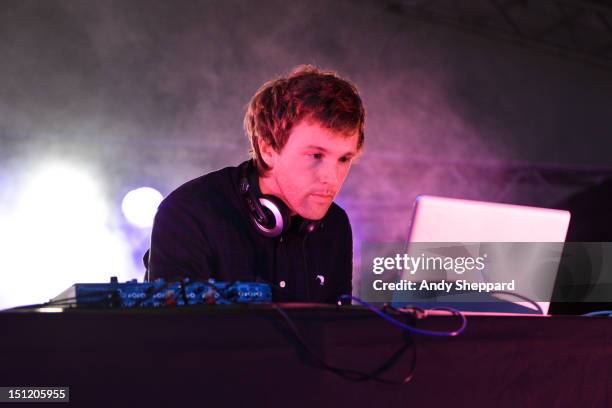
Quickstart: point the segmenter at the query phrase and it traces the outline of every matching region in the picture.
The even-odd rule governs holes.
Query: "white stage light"
[[[148,228],[152,226],[157,209],[163,198],[162,194],[153,188],[147,187],[142,187],[131,191],[126,194],[122,202],[122,211],[127,220],[132,224],[140,228]]]
[[[12,205],[0,209],[0,247],[2,251],[0,262],[0,308],[29,303],[45,302],[73,284],[83,282],[107,282],[112,275],[124,280],[134,277],[134,266],[129,247],[123,234],[112,227],[110,206],[94,176],[78,166],[60,162],[53,162],[41,166],[28,174],[19,184]]]

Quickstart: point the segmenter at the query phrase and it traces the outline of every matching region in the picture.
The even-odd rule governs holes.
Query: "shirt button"
[[[283,288],[286,286],[286,282],[284,281],[280,281],[279,284],[280,287]]]

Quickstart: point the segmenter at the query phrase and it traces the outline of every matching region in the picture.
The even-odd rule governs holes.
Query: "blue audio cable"
[[[447,311],[456,316],[459,316],[461,320],[461,324],[458,329],[451,331],[436,331],[421,329],[408,325],[392,317],[373,305],[357,297],[350,295],[341,295],[338,301],[347,300],[352,300],[367,308],[391,324],[404,330],[415,334],[438,337],[455,337],[463,333],[467,326],[467,319],[463,313],[456,309],[445,307],[433,308],[429,310],[442,310]]]

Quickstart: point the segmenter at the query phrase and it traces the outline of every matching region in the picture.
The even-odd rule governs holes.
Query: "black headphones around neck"
[[[259,185],[257,178],[257,173],[253,161],[251,160],[242,164],[239,186],[240,191],[246,202],[250,217],[256,228],[262,235],[273,238],[281,235],[287,232],[291,227],[291,217],[289,208],[282,200],[275,196],[262,194]],[[299,229],[301,233],[310,233],[316,230],[321,221],[315,221],[303,219]]]

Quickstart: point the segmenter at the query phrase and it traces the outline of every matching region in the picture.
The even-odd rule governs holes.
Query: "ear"
[[[278,154],[273,147],[262,139],[258,137],[258,142],[259,150],[264,161],[270,168],[274,168],[277,160]]]

